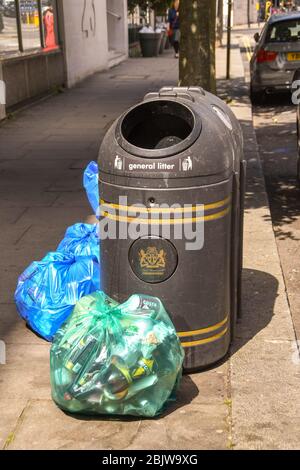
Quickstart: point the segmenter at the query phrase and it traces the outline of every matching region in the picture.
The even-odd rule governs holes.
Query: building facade
[[[104,70],[124,60],[128,55],[127,0],[0,0],[0,78],[1,82],[0,99],[5,86],[6,103],[0,103],[0,117],[4,118],[6,109],[51,90],[62,85],[72,86],[88,76],[98,71]]]
[[[244,25],[248,24],[248,18],[252,24],[257,22],[257,0],[238,0],[233,2],[233,25]]]

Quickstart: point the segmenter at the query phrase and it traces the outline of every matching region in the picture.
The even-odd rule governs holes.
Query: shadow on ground
[[[218,89],[217,93],[219,98],[230,104],[233,100],[242,104],[248,104],[248,87],[245,81],[244,77],[239,77],[230,81],[230,89],[228,86],[228,81],[224,79],[218,81]]]
[[[295,108],[291,103],[291,96],[288,92],[284,94],[268,95],[262,105],[254,107],[254,112],[256,124],[256,132],[260,154],[264,170],[267,192],[269,196],[269,200],[273,225],[276,227],[276,236],[280,239],[289,239],[298,241],[300,238],[291,227],[297,227],[297,222],[300,216],[300,187],[297,178],[297,161],[298,157],[297,146],[297,141],[296,118]],[[290,231],[287,226],[291,226]]]
[[[274,313],[274,306],[278,293],[278,280],[270,274],[262,271],[249,269],[243,269],[242,296],[242,315],[237,324],[235,338],[231,347],[231,354],[234,354],[257,335],[260,331],[264,330],[271,321]]]

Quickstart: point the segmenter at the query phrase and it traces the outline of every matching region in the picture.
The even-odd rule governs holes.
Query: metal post
[[[247,15],[248,27],[250,30],[251,25],[250,16],[250,0],[247,0]]]
[[[44,50],[45,46],[44,34],[43,19],[43,14],[42,9],[41,0],[38,0],[38,6],[39,24],[40,38],[41,46]]]
[[[21,17],[20,10],[20,4],[19,0],[15,0],[16,16],[17,28],[18,40],[19,46],[19,50],[20,52],[24,52],[23,42],[22,33]]]
[[[228,0],[228,12],[227,31],[227,60],[226,79],[229,80],[230,78],[230,70],[231,46],[231,20],[232,4],[232,0]]]
[[[60,19],[59,18],[59,11],[57,3],[57,0],[56,0],[52,2],[53,7],[54,17],[55,22],[54,20],[55,31],[56,43],[57,46],[61,45],[61,37],[59,23]]]

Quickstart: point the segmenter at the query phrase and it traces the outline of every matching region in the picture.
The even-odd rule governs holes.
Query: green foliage
[[[164,15],[166,12],[168,8],[170,8],[173,2],[169,0],[152,0],[151,3],[151,9],[152,7],[155,11],[157,15]]]
[[[146,10],[149,6],[150,8],[150,2],[146,0],[139,0],[138,3],[138,4],[142,10]]]
[[[128,10],[130,14],[133,14],[136,7],[137,5],[138,7],[139,2],[136,0],[128,0]]]
[[[160,15],[164,15],[169,7],[173,4],[172,0],[153,0],[149,1],[145,0],[128,0],[128,9],[130,13],[134,13],[133,12],[136,6],[138,6],[143,10],[145,10],[149,7],[155,10],[156,14]]]

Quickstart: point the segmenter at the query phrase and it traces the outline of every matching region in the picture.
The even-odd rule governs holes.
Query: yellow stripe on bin
[[[228,327],[226,327],[223,331],[211,337],[199,340],[187,342],[182,342],[181,344],[183,348],[193,347],[198,346],[209,343],[214,342],[218,340],[224,336],[227,332],[228,331]]]
[[[195,336],[212,332],[217,330],[223,326],[228,322],[228,315],[224,320],[212,326],[201,329],[185,332],[181,332],[177,333],[178,337],[182,338],[185,337]]]
[[[170,214],[177,213],[183,213],[195,211],[199,210],[199,207],[197,210],[197,206],[186,207],[182,208],[149,208],[134,206],[128,206],[111,203],[101,200],[101,206],[103,210],[103,206],[121,211],[131,212],[134,211],[141,213],[172,213]],[[203,205],[204,210],[210,210],[219,208],[224,206],[228,204],[231,200],[231,196],[228,197],[220,201],[208,204],[199,204],[201,209]]]
[[[101,211],[101,216],[105,217],[112,220],[120,222],[125,222],[134,223],[142,225],[171,225],[192,223],[196,222],[205,221],[209,221],[219,219],[227,215],[230,212],[231,208],[230,206],[222,211],[217,213],[205,216],[199,217],[193,217],[173,219],[151,219],[153,218],[145,219],[137,217],[129,217],[110,214],[109,212]]]

